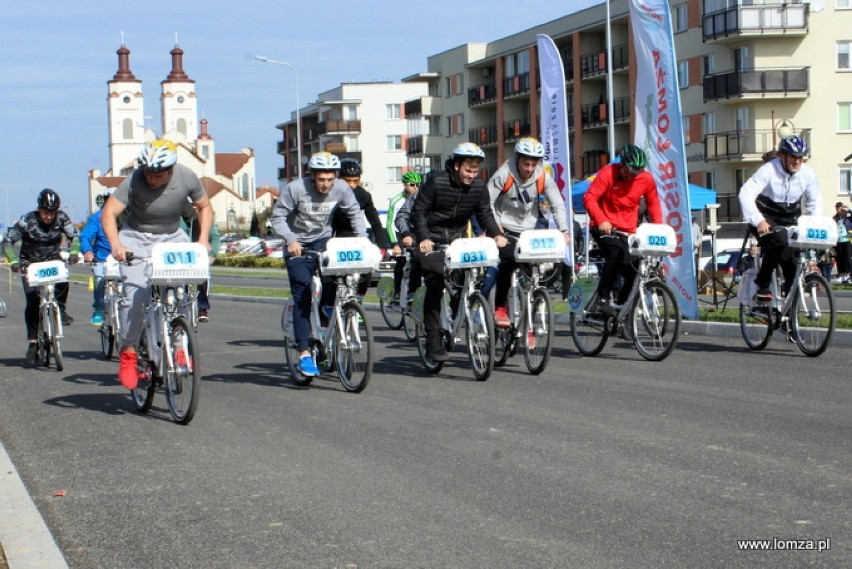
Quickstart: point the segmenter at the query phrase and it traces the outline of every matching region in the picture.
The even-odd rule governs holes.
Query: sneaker
[[[759,287],[755,295],[755,299],[759,302],[771,302],[773,299],[773,295],[770,289],[766,287]]]
[[[91,317],[90,322],[93,326],[99,327],[103,325],[104,321],[103,310],[99,309],[96,309]]]
[[[433,362],[443,362],[448,360],[448,355],[444,345],[440,338],[436,338],[432,339],[429,339],[427,343],[427,355]]]
[[[603,298],[599,298],[596,304],[595,311],[605,316],[614,316],[616,313],[616,309],[610,302]]]
[[[846,282],[842,276],[838,276],[833,279],[832,280],[833,283],[837,284],[841,284],[845,282]]]
[[[187,359],[186,353],[183,349],[179,349],[175,351],[175,365],[178,367],[182,367],[192,369],[192,358]]]
[[[129,351],[122,351],[119,356],[119,372],[118,374],[119,380],[124,387],[131,390],[137,387],[139,378],[137,353]]]
[[[61,321],[64,327],[65,326],[70,326],[73,322],[73,317],[72,317],[63,310],[60,310],[61,316]]]
[[[30,342],[26,354],[25,359],[25,363],[30,366],[34,366],[38,359],[38,342]]]
[[[536,336],[534,332],[530,331],[527,335],[527,345],[530,350],[534,350],[536,346]]]
[[[209,320],[208,314],[208,310],[206,309],[199,309],[198,316],[198,321],[201,322],[208,322]]]
[[[500,306],[495,309],[494,321],[496,326],[503,328],[509,327],[511,324],[507,310],[505,307]]]
[[[319,371],[316,365],[313,360],[312,356],[308,355],[300,356],[299,363],[299,367],[302,375],[308,377],[315,377],[319,375]]]

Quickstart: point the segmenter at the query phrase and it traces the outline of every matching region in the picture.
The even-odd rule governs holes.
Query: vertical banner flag
[[[573,218],[570,181],[570,156],[564,70],[561,57],[552,39],[548,35],[538,34],[537,39],[540,81],[541,85],[540,111],[541,117],[541,141],[545,150],[545,162],[550,166],[550,172],[562,195],[565,206],[568,227],[573,228]],[[567,247],[565,261],[567,265],[574,268],[574,241],[572,237]]]
[[[675,293],[684,316],[695,319],[698,314],[697,289],[688,195],[688,184],[679,90],[677,82],[675,52],[668,0],[628,0],[636,61],[635,107],[633,116],[634,132],[634,143],[646,151],[648,159],[648,169],[652,174],[658,187],[664,221],[674,228],[677,238],[677,250],[664,260],[664,267],[667,271],[666,280]]]

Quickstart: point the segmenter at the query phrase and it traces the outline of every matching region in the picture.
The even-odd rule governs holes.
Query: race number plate
[[[677,240],[675,232],[671,226],[664,224],[660,224],[644,223],[638,227],[635,234],[631,235],[628,239],[630,246],[631,255],[643,255],[664,256],[669,255],[675,252],[677,248]]]
[[[120,265],[118,261],[110,254],[104,262],[105,268],[105,277],[109,279],[117,279],[121,277]]]
[[[32,263],[27,266],[27,281],[30,286],[39,286],[54,283],[62,283],[68,281],[68,269],[64,262],[60,260]]]
[[[151,256],[151,281],[156,284],[201,284],[209,279],[209,263],[206,249],[198,243],[158,243],[153,246]]]
[[[496,243],[493,239],[486,237],[479,238],[461,238],[454,241],[448,246],[445,256],[446,266],[451,269],[462,269],[480,267],[497,266],[499,259],[499,255]]]
[[[800,216],[796,226],[788,227],[788,243],[790,247],[800,249],[828,249],[834,246],[837,241],[837,226],[834,220],[829,217],[817,216]]]
[[[381,258],[381,253],[377,246],[364,237],[348,237],[344,238],[332,238],[327,242],[326,249],[322,256],[322,273],[331,275],[373,272],[378,269]]]
[[[566,246],[564,234],[560,231],[553,229],[540,229],[536,230],[526,230],[520,234],[515,251],[516,259],[522,262],[558,262],[564,259]]]

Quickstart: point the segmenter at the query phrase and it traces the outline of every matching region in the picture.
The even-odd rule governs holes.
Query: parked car
[[[708,286],[715,277],[724,289],[732,290],[738,283],[741,275],[738,271],[738,266],[741,256],[741,248],[735,248],[722,251],[716,254],[715,262],[709,261],[702,267],[702,271],[699,274],[698,285],[700,289]]]

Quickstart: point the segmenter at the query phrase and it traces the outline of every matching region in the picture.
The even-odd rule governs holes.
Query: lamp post
[[[297,150],[298,172],[298,177],[302,178],[302,151],[301,128],[300,114],[299,91],[299,78],[295,67],[288,63],[281,61],[270,59],[264,56],[257,56],[253,58],[261,62],[285,66],[293,71],[295,80],[296,104],[296,109],[295,113],[296,121]]]

